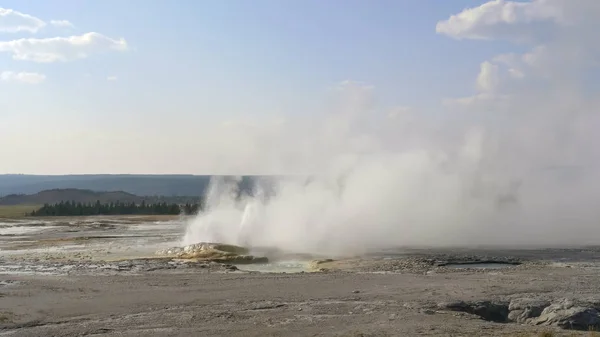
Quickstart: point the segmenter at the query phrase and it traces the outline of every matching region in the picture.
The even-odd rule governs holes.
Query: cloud
[[[498,76],[498,66],[487,61],[481,64],[480,72],[477,78],[477,88],[481,91],[493,91],[499,81]]]
[[[25,32],[36,33],[47,26],[47,22],[34,16],[10,9],[0,8],[0,32],[11,33]],[[54,27],[73,28],[74,26],[72,23],[66,20],[52,20],[48,23]]]
[[[478,7],[466,9],[444,21],[437,22],[436,33],[444,34],[457,39],[479,39],[486,40],[495,39],[499,37],[515,41],[526,41],[544,33],[548,23],[556,24],[565,22],[560,2],[566,2],[562,0],[536,0],[529,2],[520,2],[500,0],[493,0]]]
[[[29,84],[38,84],[46,80],[46,76],[42,74],[31,72],[19,72],[5,71],[0,73],[0,80],[7,82],[19,82]]]
[[[499,39],[522,43],[528,43],[544,41],[566,33],[571,36],[576,36],[575,31],[587,30],[586,39],[594,32],[589,29],[590,25],[595,25],[600,11],[600,2],[593,0],[566,1],[562,0],[534,0],[523,2],[500,0],[493,0],[476,7],[466,9],[459,13],[437,23],[436,28],[437,33],[446,35],[456,39],[494,40]],[[577,43],[582,41],[578,38]]]
[[[124,51],[128,49],[127,42],[123,39],[113,39],[98,33],[92,32],[77,36],[45,38],[40,39],[34,38],[26,38],[10,41],[0,42],[0,52],[4,52],[11,53],[14,60],[29,61],[43,63],[64,62],[87,58],[94,54],[111,51]]]
[[[107,81],[117,81],[118,79],[118,77],[116,76],[108,76],[107,79]]]
[[[36,17],[26,14],[10,9],[0,8],[0,32],[14,33],[18,32],[27,31],[25,32],[35,33],[47,25],[43,20]]]
[[[52,20],[51,19],[50,24],[56,27],[70,28],[74,28],[74,25],[70,22],[67,20]]]
[[[438,22],[436,29],[438,33],[459,39],[505,40],[530,47],[526,52],[501,54],[481,63],[481,69],[476,81],[477,95],[459,99],[454,102],[466,105],[477,105],[483,101],[488,104],[496,99],[505,100],[506,96],[520,95],[524,92],[544,91],[549,87],[567,86],[579,81],[583,72],[600,64],[600,46],[594,33],[600,28],[600,2],[593,0],[567,1],[557,0],[535,0],[524,2],[494,0],[477,7],[467,9],[445,20]]]

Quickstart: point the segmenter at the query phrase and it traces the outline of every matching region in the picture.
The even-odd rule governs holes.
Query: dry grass
[[[0,218],[20,218],[28,216],[32,211],[37,210],[42,207],[39,205],[12,205],[10,206],[0,205]]]

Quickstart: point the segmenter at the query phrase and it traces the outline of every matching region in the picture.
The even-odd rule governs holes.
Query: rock
[[[250,252],[247,248],[233,245],[216,243],[198,243],[196,244],[188,245],[183,248],[183,252],[190,254],[200,251],[204,251],[215,250],[230,253],[238,255],[246,255]]]
[[[549,301],[531,298],[518,298],[512,300],[509,305],[508,310],[509,310],[508,319],[510,321],[520,323],[529,323],[531,319],[536,318],[540,316],[544,309],[550,305]]]
[[[475,315],[487,321],[500,322],[507,322],[509,312],[507,303],[496,303],[488,301],[480,301],[468,303],[461,301],[454,302],[446,302],[438,304],[438,309],[463,312]]]
[[[508,316],[509,312],[508,305],[504,303],[495,303],[488,301],[481,301],[475,303],[471,306],[472,310],[470,313],[477,315],[486,320],[496,322],[505,322],[508,320]]]
[[[567,300],[564,300],[558,303],[552,304],[544,309],[540,315],[540,316],[531,321],[534,325],[540,325],[557,326],[564,329],[581,330],[585,330],[596,329],[600,327],[600,312],[596,309],[577,305],[571,301]]]
[[[233,245],[214,243],[209,243],[204,242],[181,247],[176,247],[159,250],[154,254],[161,256],[182,259],[196,259],[221,263],[234,263],[238,264],[259,263],[267,263],[268,259],[265,257],[258,257],[247,255],[249,251],[247,248]]]
[[[462,312],[466,311],[469,307],[469,306],[466,302],[460,301],[456,301],[454,302],[443,302],[438,304],[437,307],[442,310],[458,311],[462,311]]]
[[[575,302],[571,300],[565,299],[553,304],[546,300],[531,298],[518,298],[513,300],[508,304],[501,302],[482,301],[472,302],[457,301],[451,302],[446,302],[438,304],[439,309],[466,313],[476,315],[485,320],[497,322],[513,322],[547,326],[556,326],[564,329],[577,330],[587,330],[600,328],[600,311],[589,303]]]
[[[201,242],[201,243],[192,244],[184,247],[174,247],[157,251],[155,255],[169,256],[181,258],[195,258],[216,255],[244,255],[249,253],[247,248],[231,245],[216,243]]]

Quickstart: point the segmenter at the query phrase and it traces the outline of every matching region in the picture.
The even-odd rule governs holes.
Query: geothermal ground
[[[198,259],[184,259],[155,255],[156,251],[177,246],[185,230],[185,219],[157,217],[103,217],[99,218],[73,218],[0,220],[0,336],[417,336],[424,335],[459,336],[552,336],[594,335],[590,331],[600,327],[600,262],[600,249],[591,248],[515,249],[393,249],[366,256],[336,260],[264,251],[270,259],[269,263],[235,265]]]

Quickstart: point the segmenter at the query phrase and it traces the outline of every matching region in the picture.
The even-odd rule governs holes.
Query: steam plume
[[[355,254],[394,246],[565,245],[598,244],[600,239],[600,170],[600,142],[596,131],[600,124],[599,112],[594,89],[583,90],[587,82],[580,71],[596,64],[600,48],[586,45],[586,41],[565,38],[578,33],[569,17],[539,16],[538,20],[548,20],[556,25],[555,39],[535,40],[535,31],[523,25],[531,22],[518,16],[515,22],[485,21],[491,11],[505,9],[493,7],[509,3],[496,1],[479,21],[479,12],[470,13],[474,20],[460,22],[460,15],[438,25],[438,32],[463,38],[504,38],[515,30],[506,30],[502,24],[524,29],[532,48],[528,53],[500,55],[483,63],[477,81],[478,92],[474,96],[450,100],[436,113],[406,109],[384,110],[376,104],[375,88],[356,82],[344,82],[338,88],[337,104],[326,114],[315,118],[282,120],[272,123],[255,121],[250,125],[229,125],[213,139],[216,148],[227,142],[229,151],[219,153],[219,166],[262,174],[277,173],[277,177],[258,181],[254,196],[236,200],[232,195],[232,183],[220,178],[212,182],[207,213],[198,215],[189,225],[183,242],[216,241],[253,246],[270,246],[292,251],[331,254]],[[531,1],[536,6],[523,13],[529,15],[540,6],[554,6],[556,1]],[[582,53],[566,53],[561,50],[566,44],[573,45]],[[574,12],[565,10],[564,14],[583,19]],[[562,30],[564,22],[572,23]]]

